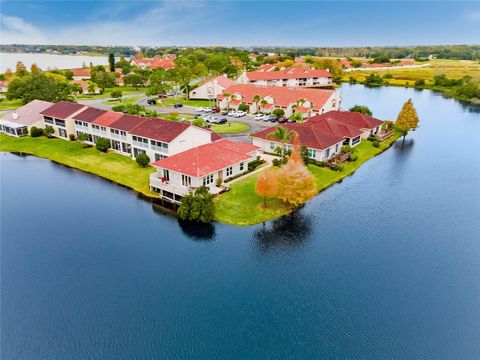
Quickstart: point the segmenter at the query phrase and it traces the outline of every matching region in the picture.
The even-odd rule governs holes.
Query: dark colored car
[[[288,119],[286,118],[280,118],[276,121],[278,121],[278,123],[287,123],[288,121]]]
[[[218,108],[212,108],[211,111],[212,113],[216,113],[220,112],[220,109]]]
[[[222,124],[227,123],[227,119],[225,118],[215,118],[210,122],[217,124]]]
[[[175,108],[179,108],[183,107],[183,104],[179,103],[177,103],[172,106]]]
[[[228,115],[229,111],[227,110],[223,110],[222,112],[221,110],[221,115],[225,115],[223,116]]]
[[[154,105],[158,102],[154,99],[147,99],[147,104],[150,105]]]

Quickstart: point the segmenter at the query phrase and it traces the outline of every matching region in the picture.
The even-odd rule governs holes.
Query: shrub
[[[30,132],[31,137],[38,137],[43,135],[43,129],[32,126]]]
[[[388,73],[384,75],[383,78],[386,79],[392,79],[393,77],[393,75]]]
[[[73,134],[69,134],[69,140],[71,141],[75,141],[75,135]]]
[[[55,131],[53,127],[51,126],[46,126],[44,130],[43,129],[43,133],[48,137],[51,137],[53,135]]]
[[[96,149],[102,152],[107,152],[111,145],[110,142],[110,140],[106,138],[101,137],[97,139],[96,144]]]
[[[85,133],[82,133],[78,135],[77,138],[78,141],[82,141],[82,142],[90,140],[89,139],[89,135]]]
[[[272,114],[278,117],[279,118],[283,117],[285,113],[283,109],[276,109],[272,111]]]
[[[363,114],[371,116],[372,115],[372,111],[366,106],[362,105],[355,105],[349,109],[349,111],[354,112],[356,112],[363,113]]]
[[[264,162],[263,160],[257,159],[258,160],[254,160],[248,163],[247,166],[248,170],[251,171],[255,170],[258,166]]]
[[[249,106],[247,104],[243,104],[243,103],[239,105],[238,108],[239,111],[249,112]]]
[[[333,171],[337,171],[339,172],[343,171],[344,166],[341,164],[334,164],[330,166],[330,170],[331,168]]]
[[[351,151],[351,147],[348,145],[344,145],[346,146],[342,146],[341,151],[342,153],[346,153],[350,151]]]
[[[200,118],[196,118],[198,119],[193,120],[192,125],[199,127],[202,127],[204,124],[204,120]]]
[[[208,223],[212,221],[214,216],[213,195],[209,193],[208,188],[202,186],[196,189],[194,193],[190,193],[184,196],[181,201],[180,205],[177,211],[178,216],[183,220],[193,221],[198,222]]]
[[[273,167],[274,166],[280,166],[282,163],[283,162],[279,159],[276,158],[272,160]]]
[[[425,85],[425,80],[423,79],[418,79],[417,81],[416,79],[414,86],[417,87],[424,87]]]
[[[121,98],[123,94],[122,93],[121,91],[115,90],[111,92],[111,97],[114,98]]]
[[[220,177],[218,177],[216,181],[216,186],[219,187],[222,185],[222,178]]]
[[[150,162],[150,159],[148,155],[143,153],[141,153],[137,155],[136,160],[137,164],[141,167],[143,168],[147,166]]]
[[[371,142],[376,141],[376,137],[372,135],[368,135],[370,136],[366,139]]]
[[[375,140],[375,141],[372,142],[372,145],[377,148],[381,145],[380,144],[379,142]]]
[[[349,160],[353,162],[357,160],[358,159],[358,155],[356,154],[351,154],[349,158]]]

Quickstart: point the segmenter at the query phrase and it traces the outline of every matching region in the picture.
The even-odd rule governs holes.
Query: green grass
[[[246,131],[250,128],[248,125],[244,123],[234,122],[227,122],[229,123],[221,124],[211,124],[211,128],[213,132],[226,134],[229,133],[238,133]]]
[[[143,94],[145,90],[144,88],[138,88],[140,89],[128,87],[115,87],[113,88],[109,88],[105,90],[106,91],[101,94],[89,95],[83,95],[83,94],[76,97],[76,100],[85,100],[104,99],[111,98],[111,92],[114,91],[121,91],[123,95],[125,95],[133,93],[141,93]]]
[[[102,177],[133,189],[147,196],[154,197],[159,196],[149,190],[149,175],[156,170],[152,167],[142,168],[134,161],[129,157],[113,153],[101,153],[94,147],[84,149],[83,144],[60,139],[40,137],[36,138],[27,137],[15,138],[0,133],[0,151],[28,153],[36,156],[52,160]]]
[[[18,108],[22,106],[23,104],[22,100],[20,99],[8,100],[5,98],[1,98],[0,101],[0,110],[13,110]]]
[[[289,213],[292,210],[287,207],[278,199],[268,199],[266,209],[262,209],[263,198],[255,194],[255,186],[256,180],[260,173],[256,173],[231,185],[230,191],[220,195],[215,200],[215,219],[220,222],[236,225],[251,225],[267,221]],[[386,150],[397,139],[399,135],[397,135],[380,144],[380,148],[375,148],[371,142],[364,140],[354,149],[359,158],[354,162],[345,162],[344,168],[340,173],[327,168],[308,165],[308,169],[315,177],[317,188],[319,192],[338,182],[356,171],[364,162]]]
[[[140,96],[135,96],[119,99],[112,99],[102,102],[103,104],[110,105],[123,105],[132,104],[136,102],[137,100],[142,98],[146,96],[143,95],[138,95]]]

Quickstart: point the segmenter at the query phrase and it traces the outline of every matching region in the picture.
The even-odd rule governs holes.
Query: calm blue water
[[[480,113],[430,92],[399,88],[370,89],[349,85],[342,87],[343,107],[366,103],[378,117],[394,119],[405,99],[412,97],[423,125],[408,137],[403,149],[399,144],[362,166],[355,174],[322,193],[294,215],[253,227],[236,227],[220,224],[200,228],[183,225],[127,190],[86,174],[38,158],[1,154],[1,359],[402,359],[479,359],[480,351]]]

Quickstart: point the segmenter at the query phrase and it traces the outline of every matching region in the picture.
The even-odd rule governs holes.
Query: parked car
[[[234,116],[235,117],[237,118],[242,117],[246,115],[246,112],[242,111],[237,111]]]
[[[146,101],[148,105],[154,105],[158,102],[154,99],[147,99],[147,101]]]
[[[202,107],[196,107],[195,110],[197,112],[203,112],[204,110],[204,108]]]
[[[238,111],[232,110],[226,115],[231,116],[235,117],[235,116],[237,112]]]
[[[263,114],[257,114],[256,116],[255,114],[254,120],[259,121],[263,120],[265,117],[265,115]]]
[[[183,107],[183,104],[179,103],[177,103],[172,106],[175,108],[179,108]]]
[[[279,123],[287,123],[288,121],[288,119],[283,117],[281,118],[280,118],[276,121]]]
[[[203,120],[207,122],[213,122],[211,121],[215,118],[211,115],[205,115],[204,117],[203,115]]]
[[[216,108],[211,108],[211,112],[213,113],[217,113],[220,112],[220,109],[215,107]]]
[[[274,115],[267,115],[264,120],[265,121],[275,122],[277,121],[277,117]]]
[[[225,118],[214,118],[209,122],[216,124],[222,124],[227,123],[227,119]]]
[[[225,115],[223,116],[228,115],[229,111],[227,110],[223,110],[222,112],[221,110],[221,115]]]

